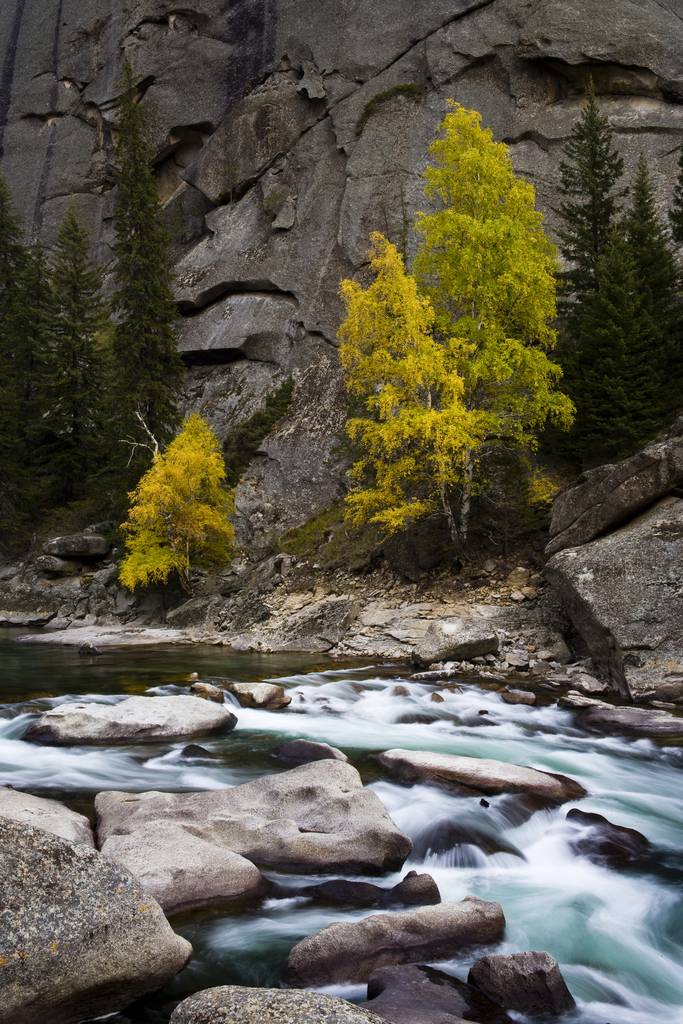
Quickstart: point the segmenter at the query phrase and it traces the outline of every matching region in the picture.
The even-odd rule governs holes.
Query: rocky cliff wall
[[[586,0],[368,0],[358,5],[337,0],[196,0],[191,8],[154,0],[6,0],[0,12],[0,156],[31,238],[51,241],[70,194],[76,194],[104,264],[110,259],[114,103],[123,59],[132,61],[147,114],[160,191],[175,233],[176,288],[182,316],[178,342],[188,361],[186,402],[207,417],[221,434],[263,404],[265,394],[291,372],[298,386],[288,417],[267,440],[238,491],[239,536],[255,548],[344,492],[344,476],[329,454],[343,419],[335,337],[341,314],[337,285],[345,275],[364,280],[369,232],[378,229],[398,242],[423,202],[421,178],[429,144],[451,98],[479,110],[497,138],[508,142],[516,169],[532,181],[551,230],[556,224],[558,163],[591,73],[631,175],[642,148],[655,173],[662,208],[668,203],[683,135],[683,9],[679,0]],[[415,87],[377,103],[359,131],[367,103],[396,85]],[[417,240],[408,234],[408,255]]]

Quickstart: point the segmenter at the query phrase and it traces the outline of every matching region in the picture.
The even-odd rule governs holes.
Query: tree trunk
[[[447,520],[452,541],[459,555],[462,551],[462,545],[455,518],[449,501],[447,495],[446,485],[444,481],[440,481],[439,489],[442,508]]]
[[[463,553],[467,556],[468,552],[468,532],[471,503],[472,489],[473,469],[472,458],[468,451],[465,461],[465,467],[460,504],[460,534]]]

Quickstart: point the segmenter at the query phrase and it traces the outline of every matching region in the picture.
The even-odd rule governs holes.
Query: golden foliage
[[[183,589],[192,594],[188,578],[192,557],[206,553],[225,559],[234,546],[234,530],[227,516],[233,509],[233,495],[223,487],[225,468],[219,442],[214,432],[198,414],[192,414],[185,422],[181,431],[168,446],[165,453],[156,455],[153,464],[129,495],[131,505],[127,521],[121,526],[127,535],[127,554],[121,564],[119,576],[122,583],[132,591],[139,583],[166,582],[173,569],[178,573]]]

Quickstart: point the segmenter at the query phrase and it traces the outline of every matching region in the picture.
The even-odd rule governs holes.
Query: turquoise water
[[[301,736],[342,747],[401,828],[413,838],[417,851],[403,869],[380,884],[393,885],[409,867],[431,872],[445,900],[459,900],[469,893],[501,903],[509,925],[499,952],[545,948],[557,959],[580,1009],[570,1020],[583,1024],[683,1024],[683,796],[681,786],[682,750],[642,740],[594,737],[576,728],[573,713],[555,708],[504,705],[499,695],[470,683],[438,705],[429,700],[434,687],[405,681],[405,666],[342,666],[318,657],[235,654],[223,648],[184,647],[109,649],[103,657],[82,659],[73,649],[11,643],[15,631],[0,633],[0,783],[59,798],[88,814],[95,794],[103,789],[189,791],[235,785],[288,768],[271,755],[276,743]],[[185,763],[177,756],[184,743],[150,744],[121,748],[48,748],[24,744],[20,737],[35,712],[68,700],[118,700],[135,693],[185,693],[190,671],[203,678],[276,679],[294,695],[290,709],[273,713],[235,708],[239,725],[227,737],[201,740],[214,756],[210,762]],[[491,798],[489,807],[424,786],[400,786],[389,779],[371,755],[394,746],[488,757],[566,774],[580,781],[589,794],[579,805],[644,833],[653,845],[652,856],[640,867],[615,872],[571,854],[563,821],[567,807],[527,815],[511,797]],[[235,910],[222,905],[173,917],[172,926],[194,944],[192,963],[159,997],[111,1021],[163,1020],[175,1000],[200,988],[225,983],[276,985],[291,945],[335,920],[361,918],[373,912],[320,907],[295,896]],[[475,845],[461,844],[432,853],[435,823],[456,822],[488,837],[488,855]],[[462,957],[441,966],[464,979],[473,957]],[[355,1000],[365,998],[365,986],[348,986],[327,990]],[[400,724],[398,719],[410,713],[436,718],[430,724]],[[398,678],[410,691],[410,697],[391,695]],[[280,874],[277,881],[293,887],[307,880]]]

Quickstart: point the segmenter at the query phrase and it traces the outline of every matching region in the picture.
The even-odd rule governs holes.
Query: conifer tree
[[[21,241],[22,234],[20,218],[15,210],[11,194],[4,175],[0,169],[0,526],[5,530],[13,524],[17,506],[18,471],[21,465],[19,438],[16,419],[16,386],[17,368],[14,350],[15,346],[21,277],[25,260],[25,251]]]
[[[672,237],[675,243],[680,246],[683,245],[683,146],[680,153],[678,164],[679,170],[673,194],[672,207],[669,213]]]
[[[137,102],[135,82],[131,66],[128,62],[124,65],[124,80],[117,123],[117,156],[119,165],[114,216],[116,240],[113,250],[117,260],[115,271],[118,288],[114,297],[115,328],[113,346],[116,381],[114,390],[115,414],[120,437],[139,435],[138,413],[162,445],[169,441],[180,421],[177,405],[183,365],[177,350],[174,330],[177,308],[171,288],[172,277],[167,252],[169,236],[160,218],[161,207],[151,165],[154,153],[145,136],[145,117],[143,107]],[[138,472],[144,447],[134,449]]]
[[[72,199],[61,224],[52,258],[51,279],[53,291],[54,312],[51,324],[51,345],[46,376],[45,411],[41,424],[43,439],[39,454],[52,480],[52,496],[59,500],[70,501],[83,495],[90,475],[95,470],[102,443],[103,369],[97,336],[107,317],[101,295],[102,275],[90,260],[90,238]]]

